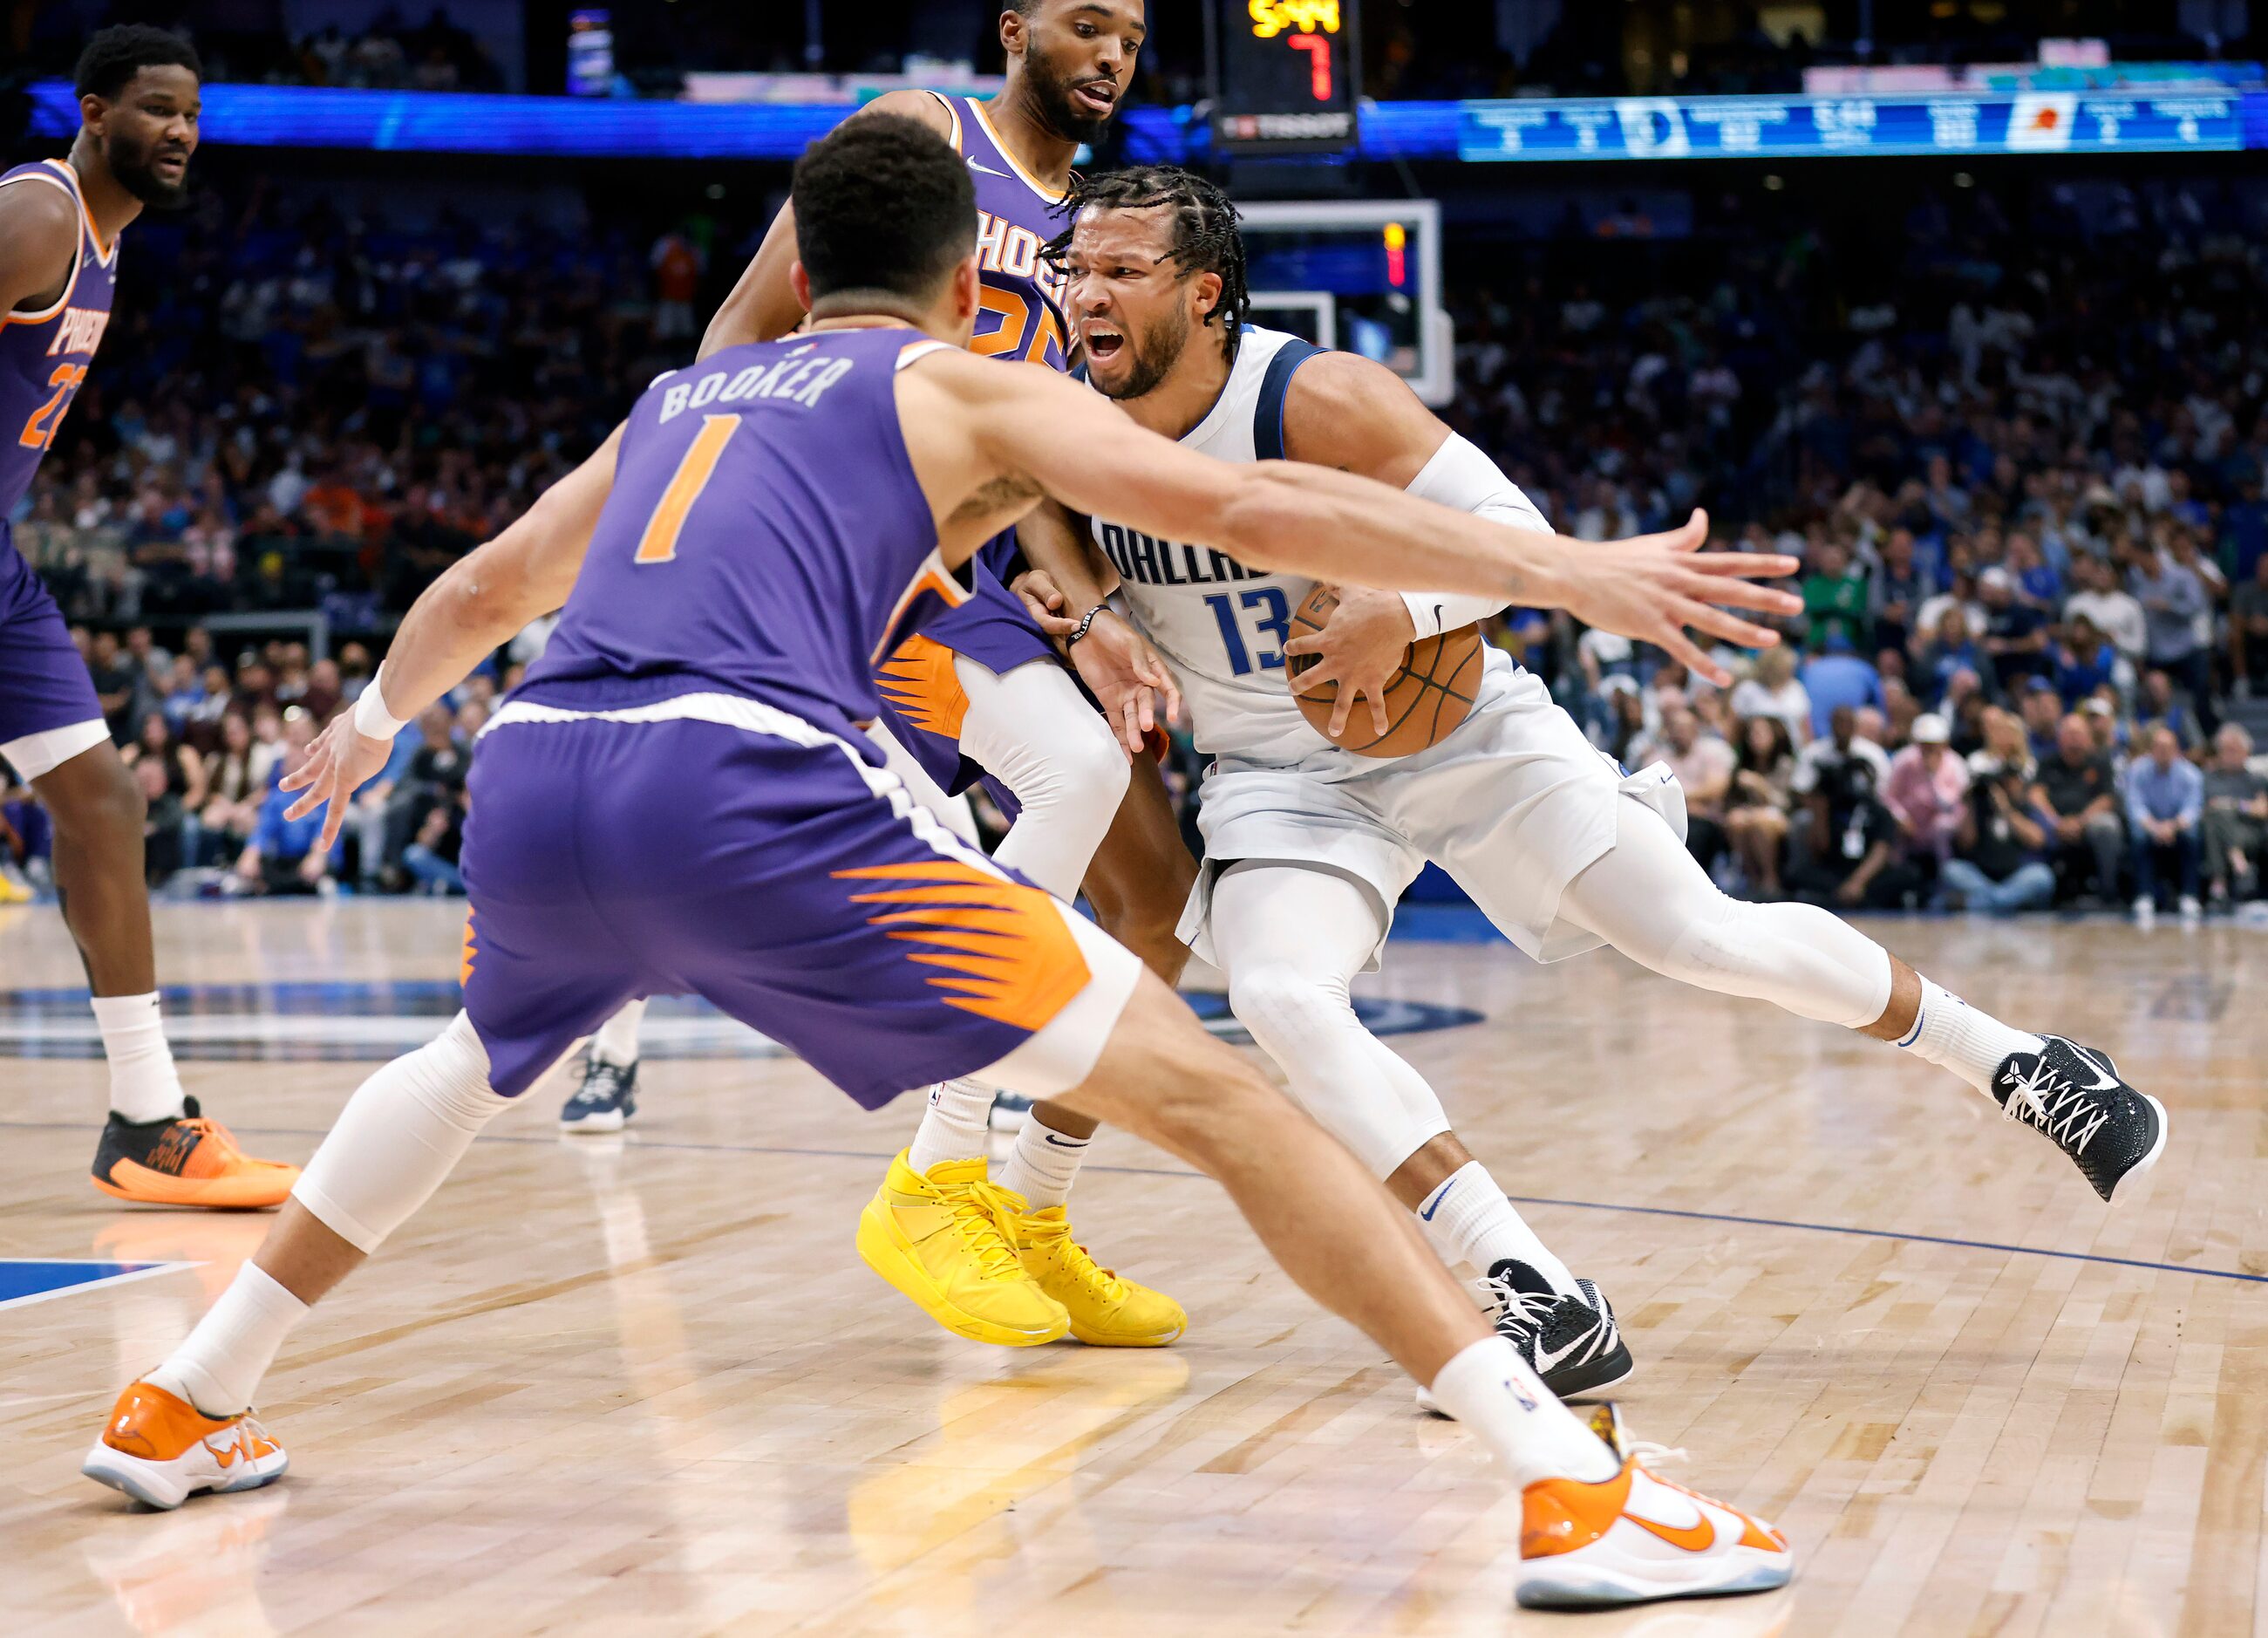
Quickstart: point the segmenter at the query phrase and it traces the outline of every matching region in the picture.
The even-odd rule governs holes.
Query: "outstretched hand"
[[[1594,545],[1571,578],[1564,606],[1587,624],[1654,645],[1696,674],[1723,688],[1731,685],[1732,676],[1687,635],[1687,627],[1744,648],[1765,648],[1779,644],[1780,633],[1728,611],[1737,608],[1789,616],[1802,612],[1801,599],[1789,592],[1751,582],[1795,574],[1800,560],[1786,555],[1698,551],[1707,535],[1706,514],[1697,509],[1686,524],[1675,530]]]
[[[1147,735],[1161,723],[1179,718],[1182,698],[1170,668],[1140,632],[1113,611],[1097,615],[1086,636],[1070,647],[1070,657],[1082,681],[1094,695],[1110,725],[1131,758],[1143,754]]]
[[[286,819],[297,820],[328,804],[316,852],[327,855],[335,843],[345,821],[349,802],[354,792],[381,771],[391,757],[393,742],[363,736],[355,727],[352,711],[341,711],[311,744],[301,765],[282,777],[279,787],[284,791],[306,791],[285,813]]]

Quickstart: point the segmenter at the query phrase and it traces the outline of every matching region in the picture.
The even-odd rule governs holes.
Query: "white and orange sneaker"
[[[1668,1598],[1764,1592],[1786,1585],[1793,1573],[1793,1556],[1785,1535],[1731,1507],[1660,1479],[1640,1465],[1640,1456],[1657,1460],[1677,1453],[1626,1442],[1616,1407],[1602,1404],[1589,1418],[1589,1428],[1623,1459],[1618,1475],[1599,1483],[1557,1478],[1530,1484],[1525,1491],[1517,1602],[1528,1607],[1583,1608],[1634,1604]]]
[[[154,1509],[173,1510],[197,1491],[226,1492],[257,1488],[284,1475],[289,1455],[249,1412],[228,1418],[209,1418],[180,1398],[146,1382],[136,1381],[122,1391],[102,1433],[82,1464],[83,1473]]]

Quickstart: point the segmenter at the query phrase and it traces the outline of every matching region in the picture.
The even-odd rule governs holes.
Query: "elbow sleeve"
[[[1492,460],[1464,437],[1453,432],[1407,488],[1408,493],[1509,527],[1549,533],[1550,527],[1533,502],[1502,473]],[[1417,638],[1425,638],[1487,618],[1506,607],[1506,600],[1469,595],[1455,596],[1408,592],[1404,595]]]

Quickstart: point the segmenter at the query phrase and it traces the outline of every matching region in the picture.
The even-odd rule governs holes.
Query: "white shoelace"
[[[1484,1300],[1492,1327],[1500,1329],[1506,1319],[1513,1319],[1532,1332],[1539,1331],[1559,1299],[1556,1294],[1529,1292],[1517,1288],[1501,1278],[1491,1275],[1475,1281],[1475,1288]]]
[[[2031,1125],[2073,1154],[2082,1154],[2091,1139],[2110,1118],[2108,1109],[2066,1077],[2055,1075],[2043,1064],[2029,1075],[2010,1077],[2010,1093],[2003,1106],[2004,1118]]]

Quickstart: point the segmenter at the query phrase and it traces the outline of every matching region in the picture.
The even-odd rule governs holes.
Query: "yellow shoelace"
[[[1036,1247],[1057,1242],[1061,1243],[1049,1248],[1076,1277],[1099,1287],[1107,1300],[1120,1301],[1128,1294],[1126,1283],[1111,1270],[1099,1265],[1083,1245],[1070,1238],[1068,1221],[1035,1222],[1027,1221],[1026,1227],[1027,1238]]]
[[[1015,1199],[990,1182],[974,1182],[950,1192],[960,1194],[952,1202],[954,1224],[962,1242],[976,1256],[981,1274],[989,1280],[1026,1278],[1013,1246],[1012,1223],[1019,1211]]]

